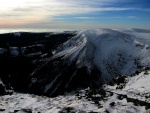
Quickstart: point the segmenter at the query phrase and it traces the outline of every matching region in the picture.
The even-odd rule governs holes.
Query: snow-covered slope
[[[62,94],[67,92],[76,90],[80,88],[91,87],[99,87],[106,83],[108,83],[114,78],[118,76],[128,76],[137,73],[138,71],[142,71],[145,67],[150,67],[150,39],[144,38],[136,35],[132,32],[128,33],[124,31],[115,30],[107,29],[95,29],[97,30],[92,30],[80,31],[72,38],[60,45],[57,49],[53,50],[53,56],[44,61],[31,75],[31,84],[28,86],[31,92],[36,90],[38,93],[51,96],[52,95],[57,96],[55,95]],[[38,90],[36,89],[38,85]]]
[[[63,96],[59,96],[54,98],[50,98],[42,96],[38,96],[29,94],[23,94],[15,93],[12,95],[1,96],[0,99],[0,109],[1,113],[15,112],[16,113],[39,113],[37,112],[44,113],[149,113],[150,111],[150,91],[149,84],[148,80],[150,80],[150,71],[146,70],[142,72],[135,76],[124,78],[126,79],[126,83],[124,84],[124,88],[120,89],[116,89],[116,88],[119,84],[118,85],[116,84],[113,86],[108,85],[104,85],[103,88],[95,89],[91,89],[89,88],[82,90],[79,91],[74,94],[68,94]],[[121,82],[120,85],[123,84]]]
[[[55,53],[54,58],[59,58],[57,57],[63,56],[63,58],[69,60],[69,62],[71,62],[75,61],[77,66],[80,67],[84,66],[88,67],[88,71],[90,71],[93,65],[97,67],[102,73],[102,75],[104,82],[110,81],[113,77],[115,77],[119,75],[130,75],[134,73],[143,67],[148,66],[150,65],[150,39],[145,39],[142,37],[134,35],[134,33],[131,34],[115,30],[105,29],[99,29],[95,30],[80,31],[75,37],[69,40],[56,50],[56,55]]]

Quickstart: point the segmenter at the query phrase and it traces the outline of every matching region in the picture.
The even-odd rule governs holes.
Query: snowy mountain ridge
[[[147,31],[138,29],[124,30],[98,29],[94,30],[86,30],[72,33],[74,34],[66,35],[62,34],[58,35],[47,43],[44,43],[50,38],[42,40],[47,34],[42,34],[42,39],[39,39],[36,44],[46,44],[48,50],[41,52],[39,57],[36,56],[27,58],[20,56],[12,56],[5,59],[5,56],[1,56],[1,67],[3,70],[4,64],[8,63],[6,70],[10,64],[10,68],[11,72],[6,72],[1,69],[0,80],[0,112],[5,113],[11,112],[18,113],[39,113],[37,112],[46,113],[118,113],[150,113],[150,82],[149,84],[150,76],[150,33]],[[18,67],[12,68],[18,59]],[[17,36],[19,40],[23,34]],[[22,64],[27,66],[19,68]],[[52,44],[53,41],[54,46],[47,46]],[[31,35],[27,33],[26,37]],[[54,40],[57,36],[58,40]],[[10,59],[10,63],[6,61]],[[28,70],[27,67],[32,68]],[[5,36],[9,38],[9,35]],[[62,37],[67,39],[61,39]]]
[[[149,43],[150,44],[148,39],[144,39],[131,34],[114,30],[108,29],[96,29],[98,30],[93,30],[79,31],[77,35],[61,45],[55,52],[55,54],[52,58],[57,58],[63,55],[63,59],[65,59],[69,60],[69,62],[75,61],[78,66],[80,67],[84,66],[88,67],[89,72],[91,67],[92,69],[92,65],[96,66],[99,70],[101,70],[104,81],[110,81],[111,78],[110,75],[116,77],[114,76],[118,76],[118,74],[123,75],[129,75],[133,74],[137,69],[142,67],[149,66],[150,64],[150,47]]]
[[[94,30],[90,30],[80,31],[76,33],[76,35],[65,42],[52,51],[53,55],[52,57],[48,58],[42,62],[40,66],[36,69],[35,69],[31,75],[31,82],[29,88],[31,92],[36,90],[38,93],[51,96],[54,96],[68,92],[74,91],[88,87],[92,87],[97,88],[112,81],[115,78],[119,76],[130,76],[140,72],[146,68],[146,67],[150,67],[150,39],[146,38],[141,37],[137,36],[136,32],[127,33],[127,32],[117,30],[105,29],[98,29]],[[37,85],[39,88],[37,90]]]

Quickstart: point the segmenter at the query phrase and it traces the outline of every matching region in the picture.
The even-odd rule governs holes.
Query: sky
[[[139,28],[150,29],[150,0],[0,0],[0,29],[55,29],[68,29],[72,30],[77,29],[86,29],[109,28]]]

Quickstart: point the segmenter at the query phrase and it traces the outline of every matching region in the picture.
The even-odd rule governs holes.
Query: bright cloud
[[[114,4],[122,3],[121,4],[128,2],[129,0],[125,0],[127,1],[125,2],[118,0],[0,0],[0,27],[5,27],[22,25],[44,23],[50,23],[55,22],[55,17],[60,16],[68,15],[73,16],[71,15],[85,14],[97,12],[104,12],[123,11],[135,11],[133,10],[141,11],[145,11],[149,12],[150,10],[150,8],[146,7],[147,8],[133,7],[126,7],[128,6],[120,7]],[[73,19],[94,19],[93,17],[83,16],[77,16]],[[57,19],[57,21],[59,21],[66,20],[59,17],[62,19]],[[132,15],[131,18],[133,18]]]

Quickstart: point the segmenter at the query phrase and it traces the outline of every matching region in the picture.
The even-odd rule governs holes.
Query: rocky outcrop
[[[0,95],[12,94],[13,92],[13,90],[11,86],[7,85],[4,84],[1,80],[0,78]]]

